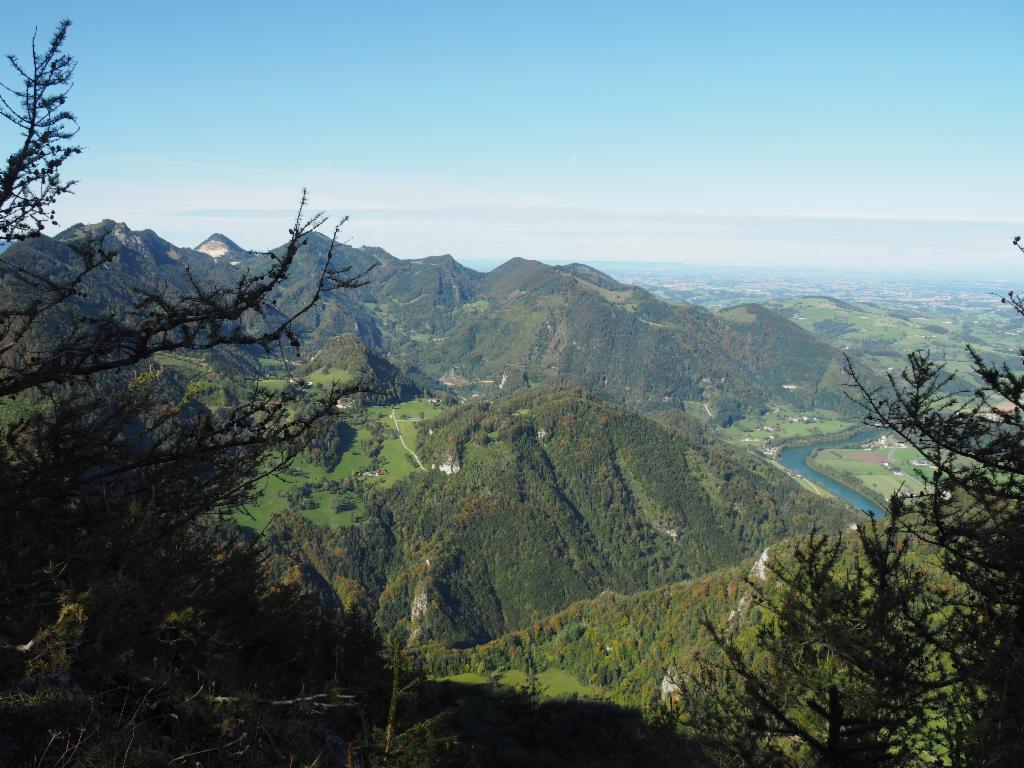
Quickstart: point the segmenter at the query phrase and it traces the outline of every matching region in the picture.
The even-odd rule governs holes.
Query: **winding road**
[[[396,415],[396,410],[392,407],[391,415],[402,446],[414,459],[421,470],[426,472],[425,468],[417,455],[406,443],[400,429]]]

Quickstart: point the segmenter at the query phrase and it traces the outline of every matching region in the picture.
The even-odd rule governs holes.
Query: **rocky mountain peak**
[[[200,244],[196,246],[195,250],[203,253],[216,260],[226,256],[232,259],[238,259],[249,254],[228,237],[220,233],[213,233]]]

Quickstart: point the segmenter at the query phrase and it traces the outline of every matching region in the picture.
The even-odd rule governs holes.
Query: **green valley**
[[[926,491],[935,467],[916,450],[896,435],[887,433],[863,445],[849,448],[825,448],[814,452],[808,460],[809,466],[841,482],[882,502],[897,493],[914,496]]]
[[[892,4],[611,4],[133,3],[77,4],[88,62],[71,53],[79,32],[53,3],[6,3],[0,32],[22,36],[0,71],[0,561],[0,768],[1019,768],[1024,750],[1024,297],[1020,291],[1018,71],[1012,3],[909,7]]]
[[[414,472],[423,471],[415,454],[418,443],[418,425],[443,411],[444,406],[426,397],[387,405],[363,405],[360,396],[339,399],[339,420],[327,426],[339,444],[327,453],[317,450],[318,438],[314,438],[309,450],[295,459],[284,471],[267,479],[266,486],[257,504],[237,514],[235,519],[242,525],[262,532],[276,513],[288,508],[296,510],[312,522],[332,526],[352,525],[360,521],[365,513],[364,495],[375,487],[387,488]],[[319,371],[308,379],[313,388],[336,382],[329,371]],[[353,377],[346,372],[342,381],[347,381]]]
[[[731,442],[745,445],[762,450],[794,441],[825,439],[858,427],[858,423],[849,417],[833,411],[823,410],[802,411],[783,406],[776,406],[763,415],[743,418],[721,431],[722,436]]]
[[[400,627],[421,641],[462,644],[484,640],[537,619],[572,601],[608,589],[629,592],[671,582],[735,562],[771,541],[815,526],[838,530],[849,513],[844,506],[803,489],[759,459],[721,444],[692,421],[669,428],[596,398],[580,389],[539,389],[505,401],[471,403],[444,411],[420,428],[416,450],[430,471],[411,473],[389,487],[382,483],[362,489],[367,518],[357,527],[311,531],[290,515],[269,531],[272,544],[311,564],[327,583],[362,583],[372,609],[383,626]],[[336,550],[359,555],[347,558],[334,557]]]
[[[964,381],[976,385],[977,381],[965,345],[969,344],[984,357],[1006,363],[1015,368],[1020,366],[1016,331],[998,311],[999,303],[994,301],[989,309],[971,307],[969,311],[939,304],[928,307],[888,308],[865,302],[853,303],[826,297],[807,297],[768,303],[777,311],[802,327],[817,334],[831,343],[858,355],[868,366],[877,371],[901,369],[908,352],[924,349],[945,362],[950,370]]]
[[[444,681],[467,685],[484,685],[493,686],[496,691],[506,688],[516,691],[527,691],[532,688],[536,689],[542,699],[581,698],[601,698],[601,690],[595,687],[582,685],[573,674],[557,668],[547,668],[540,672],[532,674],[520,669],[509,669],[487,675],[475,672],[465,672],[449,675],[440,679]]]
[[[574,604],[523,629],[469,649],[438,652],[430,660],[433,669],[452,680],[480,684],[554,675],[569,675],[575,682],[575,694],[608,699],[632,706],[649,706],[676,690],[662,685],[667,678],[681,679],[690,671],[695,653],[707,648],[708,640],[699,627],[703,610],[719,620],[737,612],[746,614],[749,599],[743,579],[752,561],[743,566],[720,570],[708,576],[627,595],[610,592]],[[745,624],[751,617],[743,614]]]

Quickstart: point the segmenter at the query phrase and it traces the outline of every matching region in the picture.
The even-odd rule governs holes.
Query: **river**
[[[824,475],[808,466],[806,460],[812,452],[820,448],[831,448],[857,446],[876,437],[880,433],[868,430],[843,439],[817,442],[809,445],[783,449],[778,460],[789,469],[798,473],[859,509],[867,511],[875,518],[885,517],[886,510],[860,493]]]

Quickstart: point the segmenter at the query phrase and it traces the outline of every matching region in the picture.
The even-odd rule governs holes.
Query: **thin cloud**
[[[165,215],[177,217],[192,218],[220,218],[243,219],[260,219],[270,217],[295,216],[295,209],[263,209],[241,208],[211,208],[207,209],[195,209],[169,212]]]

